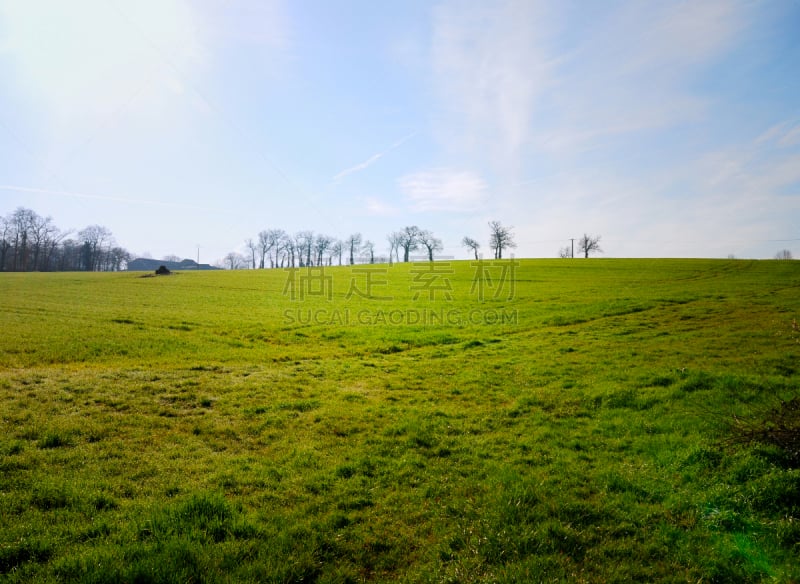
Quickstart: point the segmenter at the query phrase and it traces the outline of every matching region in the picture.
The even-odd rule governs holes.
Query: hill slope
[[[800,310],[800,265],[796,263],[695,260],[521,260],[259,271],[183,273],[170,278],[142,278],[135,274],[0,274],[0,394],[4,432],[0,433],[0,580],[16,581],[463,581],[790,581],[800,577],[795,559],[800,543],[800,473],[778,446],[735,442],[734,419],[757,422],[798,392],[798,331],[792,325]]]

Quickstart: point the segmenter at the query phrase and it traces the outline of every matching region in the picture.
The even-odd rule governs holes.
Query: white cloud
[[[405,176],[398,181],[400,189],[409,201],[414,211],[441,211],[466,212],[474,210],[482,204],[487,193],[487,184],[479,175],[471,171],[462,171],[444,168],[438,168]]]

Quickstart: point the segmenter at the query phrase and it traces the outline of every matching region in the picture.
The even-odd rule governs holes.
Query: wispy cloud
[[[331,181],[338,182],[347,176],[364,170],[415,136],[416,132],[404,137],[394,143],[387,149],[373,155],[364,161],[352,167],[346,169],[336,174]]]
[[[747,4],[722,0],[700,0],[690,3],[629,3],[600,9],[524,0],[506,0],[494,3],[445,1],[435,13],[432,43],[433,82],[443,100],[439,134],[450,149],[482,149],[496,167],[512,166],[532,151],[571,155],[603,144],[607,139],[700,119],[710,107],[709,99],[690,90],[690,80],[730,47],[747,20]]]
[[[548,83],[550,63],[549,56],[541,47],[546,28],[533,25],[542,20],[544,11],[539,3],[528,0],[512,0],[498,3],[475,2],[470,4],[448,1],[439,6],[435,12],[432,46],[432,56],[434,84],[442,98],[444,117],[439,131],[454,148],[490,149],[496,162],[518,154],[521,147],[529,137],[530,125],[537,97]]]
[[[557,69],[553,71],[552,90],[541,98],[552,104],[551,115],[539,122],[543,139],[534,136],[534,144],[546,151],[573,154],[578,149],[588,149],[610,138],[635,135],[643,131],[670,127],[681,123],[702,121],[713,103],[711,98],[692,89],[690,83],[696,75],[732,46],[748,14],[743,4],[719,0],[706,0],[689,3],[631,3],[601,16],[599,21],[587,27],[579,43],[572,51],[564,53]]]
[[[399,180],[399,188],[411,203],[411,208],[415,211],[439,211],[468,212],[477,209],[486,197],[488,186],[484,179],[474,172],[456,170],[444,168],[438,168],[405,176]]]
[[[794,119],[790,120],[786,120],[774,125],[764,132],[756,139],[755,144],[774,144],[780,147],[788,148],[789,147],[800,145],[800,120]]]
[[[516,225],[521,232],[535,233],[542,239],[560,239],[566,244],[585,230],[603,235],[605,249],[609,256],[656,257],[668,254],[678,256],[724,257],[731,254],[741,257],[771,257],[776,250],[774,240],[796,238],[800,213],[800,153],[799,149],[778,146],[794,129],[790,120],[765,129],[752,143],[721,146],[680,165],[669,165],[641,174],[615,172],[614,168],[575,168],[569,173],[544,176],[531,187],[526,182],[515,186],[525,193],[516,203]],[[556,252],[556,246],[548,244],[534,252],[543,255]]]
[[[222,212],[222,209],[217,209],[187,204],[129,198],[116,196],[69,191],[37,188],[12,185],[0,185],[0,190],[12,191],[25,193],[49,195],[97,200],[149,206],[175,208],[189,209],[218,212]]]
[[[742,103],[733,111],[729,85],[724,93],[705,82],[720,71],[730,72],[732,54],[755,43],[754,33],[766,18],[756,3],[734,0],[590,3],[551,3],[535,0],[500,0],[488,4],[479,0],[444,0],[435,11],[431,43],[431,82],[440,99],[436,119],[437,135],[450,160],[459,160],[458,168],[472,168],[474,176],[496,176],[495,190],[505,185],[491,203],[528,232],[546,234],[546,239],[571,237],[582,230],[599,231],[608,239],[608,251],[635,256],[650,231],[661,241],[646,253],[658,256],[668,244],[673,250],[687,242],[677,255],[708,255],[710,248],[699,248],[697,241],[727,242],[735,230],[753,239],[758,234],[787,231],[788,220],[771,211],[758,211],[764,205],[796,211],[796,203],[784,200],[797,191],[800,172],[795,148],[800,142],[800,126],[795,119],[777,123],[762,134],[762,147],[750,152],[754,121],[727,116],[741,116]],[[436,185],[436,181],[422,174],[402,183],[408,197],[422,207],[442,208],[447,197],[428,193],[452,191]],[[631,234],[636,243],[614,242],[615,234]],[[723,128],[728,150],[719,145],[719,128]],[[715,243],[713,253],[728,243]]]

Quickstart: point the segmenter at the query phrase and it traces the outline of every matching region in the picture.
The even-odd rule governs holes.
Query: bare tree
[[[32,210],[19,207],[12,214],[9,219],[12,224],[14,239],[14,250],[12,268],[13,271],[26,271],[28,268],[29,251],[30,228],[35,219],[36,213]]]
[[[369,263],[374,265],[375,261],[375,254],[374,256],[375,249],[375,244],[369,240],[366,240],[363,245],[361,250],[364,255],[369,258]]]
[[[443,249],[442,241],[434,236],[432,232],[428,230],[421,230],[418,234],[418,238],[419,244],[427,249],[428,255],[429,262],[434,262],[434,253]]]
[[[300,267],[307,267],[313,265],[313,260],[312,253],[314,245],[314,235],[312,231],[299,231],[295,236],[294,241],[299,261]]]
[[[568,259],[573,257],[572,254],[571,249],[568,245],[564,247],[559,249],[559,256],[557,257],[564,259]]]
[[[247,265],[247,259],[238,252],[229,252],[224,259],[224,264],[228,269],[233,270],[241,269],[242,267]]]
[[[480,247],[480,243],[474,239],[466,236],[462,240],[461,244],[465,247],[472,250],[474,253],[475,260],[479,259],[478,251]]]
[[[342,264],[342,259],[344,251],[344,242],[340,240],[335,240],[332,245],[330,251],[332,257],[338,257],[338,265],[341,266]]]
[[[314,249],[316,257],[316,266],[323,266],[323,257],[325,253],[332,245],[335,239],[326,235],[321,234],[316,236],[314,243]]]
[[[245,244],[246,248],[250,251],[250,256],[251,260],[250,263],[251,269],[256,269],[256,255],[259,249],[259,244],[251,238],[245,239]]]
[[[0,217],[0,271],[6,271],[6,259],[9,251],[13,249],[14,230],[14,226],[13,222],[5,217]]]
[[[277,230],[264,230],[258,233],[259,268],[262,269],[266,268],[266,260],[269,255],[269,252],[274,248],[277,243],[277,239],[275,236]]]
[[[402,236],[401,232],[393,232],[387,236],[387,240],[389,244],[389,264],[393,263],[392,262],[393,255],[399,263],[399,253],[400,243]]]
[[[57,265],[57,269],[61,271],[76,270],[81,270],[81,246],[76,240],[69,238],[62,242],[59,259]]]
[[[70,231],[64,232],[60,231],[57,227],[53,227],[52,231],[48,234],[48,238],[45,244],[44,255],[42,263],[45,270],[59,269],[56,264],[59,260],[59,246],[62,246],[62,241],[69,235]]]
[[[178,256],[173,254],[169,254],[162,257],[162,261],[173,262],[180,262],[181,260],[182,259]]]
[[[353,265],[355,261],[354,257],[356,251],[362,243],[362,236],[359,232],[351,235],[346,239],[346,243],[349,248],[349,264]]]
[[[490,247],[494,250],[494,259],[502,259],[503,250],[517,247],[512,230],[514,227],[505,227],[498,221],[489,221],[490,233]]]
[[[114,247],[109,250],[108,259],[109,271],[120,271],[126,269],[127,263],[133,259],[133,257],[126,249],[119,247]]]
[[[584,234],[579,240],[578,245],[579,252],[584,253],[584,257],[588,258],[590,253],[603,253],[599,243],[601,236],[589,236],[588,234]]]
[[[296,267],[299,259],[299,251],[297,247],[295,238],[284,232],[276,246],[274,267],[284,267],[284,265],[292,267]]]
[[[58,232],[58,229],[53,225],[51,217],[41,217],[35,213],[31,212],[29,227],[31,246],[32,244],[33,261],[32,270],[38,270],[42,269],[41,260],[45,254],[49,242],[50,236]]]
[[[79,240],[82,246],[82,259],[83,269],[89,271],[96,271],[102,269],[104,245],[113,243],[113,238],[110,230],[102,226],[96,225],[92,225],[78,232]]]
[[[0,218],[0,271],[9,268],[9,259],[11,270],[20,271],[47,269],[45,258],[51,245],[51,240],[56,237],[59,232],[58,228],[53,224],[50,217],[42,217],[30,209],[20,207],[7,217]]]
[[[399,247],[403,249],[403,261],[407,263],[409,259],[410,252],[419,248],[421,230],[416,226],[408,226],[398,233],[399,235],[399,239],[398,243]]]
[[[292,248],[291,253],[289,248],[292,247],[292,240],[282,229],[273,229],[267,231],[274,253],[274,260],[271,260],[272,267],[278,267],[279,263],[279,258],[291,256],[293,266],[294,261],[293,248]]]
[[[791,251],[787,249],[784,249],[780,251],[775,255],[775,259],[782,260],[792,260],[793,258]]]

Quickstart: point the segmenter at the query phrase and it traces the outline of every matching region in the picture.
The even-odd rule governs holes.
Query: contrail
[[[416,136],[417,132],[413,132],[392,144],[389,148],[382,152],[375,154],[363,162],[340,172],[333,177],[333,182],[337,182],[346,176],[365,169],[387,154],[394,150],[410,139]]]
[[[67,191],[44,189],[11,185],[0,185],[0,190],[12,191],[63,196],[89,199],[120,202],[124,203],[165,207],[190,209],[216,212],[220,212],[223,210],[186,204],[156,201],[142,200],[133,199],[115,196],[84,193]]]

